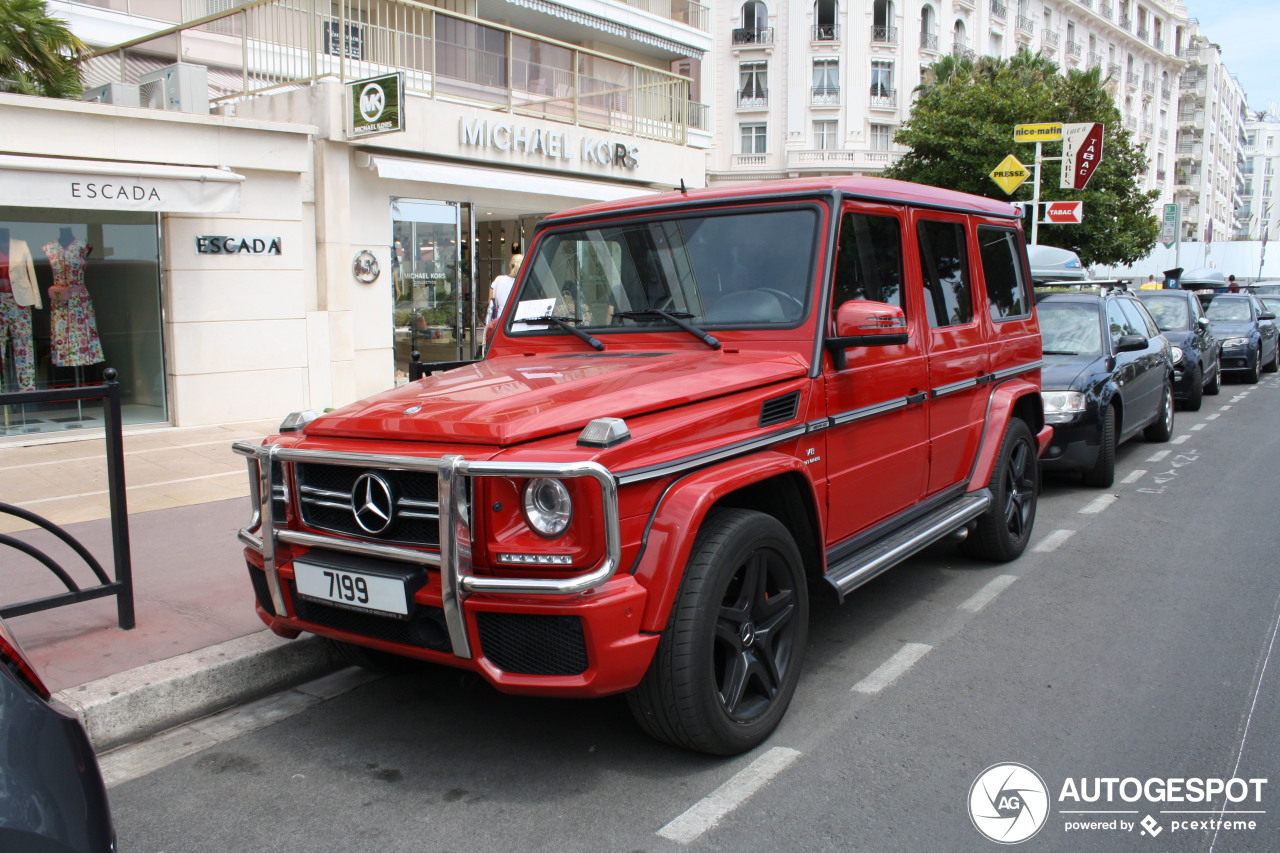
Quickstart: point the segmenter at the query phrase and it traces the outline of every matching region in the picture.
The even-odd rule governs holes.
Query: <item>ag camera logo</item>
[[[1049,799],[1047,787],[1042,778],[1032,768],[1016,763],[1000,763],[987,768],[974,781],[969,792],[968,807],[972,823],[979,832],[992,841],[1003,844],[1016,844],[1030,839],[1044,826],[1049,814]]]

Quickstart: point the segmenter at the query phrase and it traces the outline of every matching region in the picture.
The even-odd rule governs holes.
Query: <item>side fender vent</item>
[[[765,401],[762,406],[759,421],[759,426],[764,427],[792,420],[796,417],[799,399],[799,391],[791,393]]]

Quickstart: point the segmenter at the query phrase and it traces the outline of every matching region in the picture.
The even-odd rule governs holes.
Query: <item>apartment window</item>
[[[873,97],[891,97],[894,89],[893,72],[893,62],[885,60],[873,60],[871,74],[871,86],[870,90]]]
[[[1001,57],[1003,52],[1003,36],[994,32],[989,35],[989,43],[988,52],[991,57]]]
[[[755,31],[763,30],[768,26],[767,19],[767,6],[760,0],[748,0],[742,7],[742,28]]]
[[[814,59],[813,64],[813,87],[812,92],[815,102],[838,97],[839,93],[839,61],[835,59]]]
[[[871,149],[875,151],[886,151],[890,150],[894,133],[894,126],[882,124],[872,124],[870,127],[870,141]]]
[[[833,41],[838,39],[838,28],[836,23],[837,11],[837,5],[836,0],[817,0],[814,6],[814,16],[815,24],[813,36],[814,41]]]
[[[838,148],[837,129],[838,122],[834,120],[821,120],[813,122],[814,148],[821,150],[834,149]]]
[[[767,62],[745,62],[740,64],[740,87],[738,95],[740,106],[762,105],[767,103]]]
[[[741,147],[741,154],[760,154],[767,153],[766,135],[767,131],[767,124],[744,124],[740,125]]]

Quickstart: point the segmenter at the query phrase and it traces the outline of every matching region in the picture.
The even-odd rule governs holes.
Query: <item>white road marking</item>
[[[1120,482],[1123,484],[1130,484],[1138,480],[1148,472],[1144,469],[1135,469]]]
[[[382,676],[378,674],[350,667],[299,686],[173,729],[102,754],[99,761],[106,787],[111,788],[146,775],[184,758],[244,734],[269,726]]]
[[[1204,429],[1206,425],[1205,423],[1198,423],[1191,426],[1190,429],[1192,431],[1198,431]]]
[[[1178,445],[1182,444],[1189,440],[1191,436],[1188,434],[1183,434],[1173,438],[1170,443]]]
[[[748,799],[798,758],[802,754],[796,750],[785,747],[775,747],[770,749],[711,793],[660,829],[656,834],[669,840],[682,844],[689,844],[718,824],[720,820]]]
[[[1208,421],[1216,420],[1221,416],[1220,413],[1212,413],[1205,416],[1205,420]]]
[[[1220,411],[1224,412],[1229,410],[1232,406],[1228,404],[1229,405],[1223,405],[1220,407]]]
[[[919,643],[905,643],[901,649],[870,674],[854,685],[851,691],[868,694],[877,693],[893,683],[913,665],[932,649],[930,645]]]
[[[1075,531],[1066,529],[1059,529],[1052,532],[1032,548],[1032,552],[1043,553],[1048,553],[1054,551],[1059,547],[1073,535]]]
[[[1172,451],[1168,450],[1161,450],[1152,454],[1146,461],[1154,463],[1159,462],[1163,460],[1170,455]]]
[[[126,457],[155,453],[173,451],[179,451],[194,448],[217,445],[225,446],[230,450],[233,439],[228,437],[222,439],[177,445],[169,445],[125,451]],[[81,462],[101,462],[105,457],[101,454],[93,456],[72,457],[6,466],[0,466],[0,471],[33,468],[44,466],[58,466]]]
[[[999,575],[989,582],[975,594],[959,605],[958,609],[976,613],[982,609],[993,600],[1005,589],[1018,579],[1015,575]]]
[[[1116,496],[1112,494],[1103,494],[1095,498],[1095,499],[1077,511],[1081,514],[1096,514],[1101,513],[1117,500]]]

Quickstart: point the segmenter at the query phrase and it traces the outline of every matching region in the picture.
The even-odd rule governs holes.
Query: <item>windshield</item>
[[[1102,341],[1098,309],[1095,304],[1043,301],[1038,306],[1039,318],[1043,341],[1043,350],[1046,355],[1101,355]]]
[[[1252,319],[1247,297],[1229,297],[1218,295],[1209,304],[1206,309],[1206,316],[1210,321],[1225,322],[1248,322]]]
[[[1180,297],[1166,296],[1140,296],[1139,297],[1152,316],[1161,331],[1185,331],[1190,329],[1191,318],[1186,300]]]
[[[539,241],[519,290],[510,328],[512,332],[565,333],[555,323],[537,322],[537,318],[554,316],[581,329],[597,329],[672,326],[672,316],[695,326],[791,327],[799,324],[809,312],[817,242],[818,210],[810,208],[780,210],[775,208],[743,213],[729,213],[621,223],[554,232]]]

